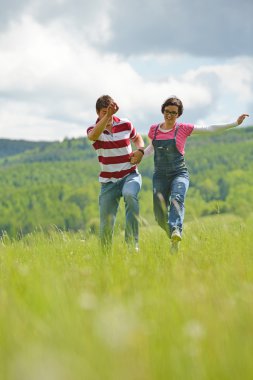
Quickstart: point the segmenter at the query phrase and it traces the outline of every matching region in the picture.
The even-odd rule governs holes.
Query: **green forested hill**
[[[61,229],[95,231],[98,226],[98,214],[97,199],[99,191],[98,177],[99,167],[94,150],[85,137],[77,139],[66,139],[62,142],[40,143],[19,142],[5,141],[0,161],[0,230],[5,231],[11,236],[28,233],[39,228],[45,230],[54,226]],[[191,176],[191,185],[189,190],[186,205],[187,209],[186,221],[193,218],[218,213],[232,213],[243,216],[252,212],[253,197],[252,193],[253,177],[253,128],[237,129],[213,136],[193,136],[188,141],[186,149],[186,160]],[[152,187],[153,157],[144,160],[138,168],[143,176],[143,186],[140,197],[141,203],[141,212],[143,223],[154,223],[152,208]],[[121,210],[118,219],[119,224],[123,223],[123,210]]]
[[[86,138],[78,139],[66,139],[62,142],[34,143],[28,144],[27,147],[21,141],[21,146],[19,150],[17,147],[15,152],[13,148],[12,154],[8,154],[8,150],[6,149],[1,157],[5,157],[5,159],[0,161],[3,164],[7,165],[21,163],[47,162],[70,161],[83,161],[89,158],[95,158],[95,153],[91,147],[91,145]],[[16,144],[18,146],[17,141]]]
[[[18,140],[0,139],[0,158],[5,157],[13,156],[23,152],[35,149],[37,147],[42,148],[42,149],[48,145],[52,144],[51,143],[42,141],[36,142],[22,140]]]

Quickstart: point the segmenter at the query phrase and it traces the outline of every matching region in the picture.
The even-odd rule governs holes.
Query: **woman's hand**
[[[246,117],[249,117],[249,114],[243,114],[239,116],[237,120],[238,125],[242,124],[242,123]]]

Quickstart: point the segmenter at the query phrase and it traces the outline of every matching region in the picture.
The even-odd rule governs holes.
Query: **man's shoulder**
[[[128,118],[115,118],[114,116],[113,121],[113,130],[116,132],[124,132],[133,133],[131,132],[135,129],[134,128],[131,122]]]
[[[132,125],[132,123],[128,118],[124,118],[120,117],[122,118],[116,117],[114,116],[113,118],[114,124],[119,124],[117,125],[122,124],[126,124],[124,123]]]
[[[94,125],[92,125],[90,126],[86,129],[87,134],[96,126]]]

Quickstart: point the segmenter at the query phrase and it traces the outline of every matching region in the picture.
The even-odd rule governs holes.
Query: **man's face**
[[[107,112],[107,108],[105,107],[103,108],[101,108],[98,112],[97,110],[97,114],[100,121],[104,116],[105,116]],[[107,125],[111,125],[112,123],[112,117],[111,119],[107,124]]]
[[[107,112],[107,108],[103,108],[98,111],[97,110],[97,114],[100,121],[104,116],[105,116]]]

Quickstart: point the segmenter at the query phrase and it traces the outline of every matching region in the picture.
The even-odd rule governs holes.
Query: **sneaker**
[[[178,229],[175,229],[172,231],[171,238],[172,243],[178,242],[182,240],[180,232]]]
[[[139,252],[139,246],[137,242],[135,245],[135,250],[138,254]]]
[[[132,244],[127,244],[127,248],[129,253],[135,253],[133,252],[139,253],[140,249],[138,243],[130,243]]]
[[[179,242],[182,240],[180,230],[176,228],[172,231],[171,238],[171,245],[170,250],[171,254],[175,254],[178,253],[179,247]]]

